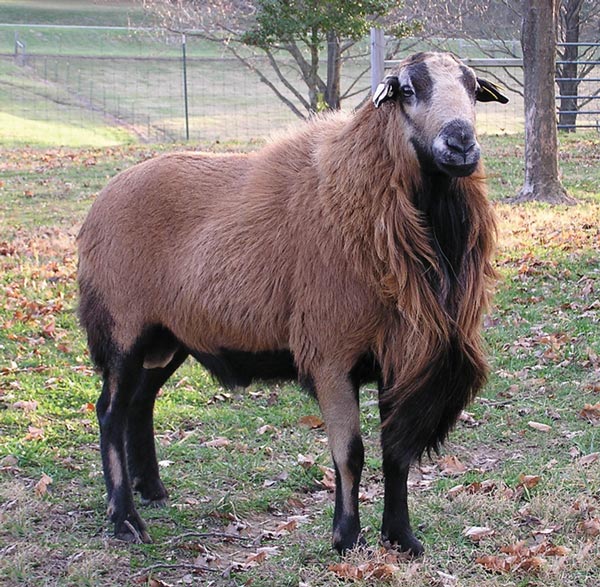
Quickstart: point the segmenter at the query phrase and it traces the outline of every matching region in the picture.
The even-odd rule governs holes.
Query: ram
[[[158,390],[190,354],[226,386],[245,386],[255,379],[297,379],[315,394],[323,415],[337,476],[332,545],[342,553],[362,541],[358,509],[358,490],[364,458],[359,422],[358,386],[367,381],[378,382],[385,491],[382,536],[385,543],[417,555],[424,550],[410,527],[407,502],[407,477],[410,464],[425,452],[438,449],[462,410],[486,380],[487,367],[480,340],[480,325],[494,277],[491,261],[495,238],[494,215],[485,193],[485,182],[474,125],[476,100],[507,102],[499,90],[449,54],[421,53],[404,60],[380,85],[371,101],[353,114],[318,117],[255,153],[218,156],[194,153],[165,154],[118,174],[96,199],[79,235],[80,320],[87,332],[91,355],[104,380],[97,406],[102,459],[108,499],[108,513],[120,539],[151,541],[134,505],[133,491],[139,492],[144,503],[162,504],[168,495],[159,477],[153,437],[153,407]]]

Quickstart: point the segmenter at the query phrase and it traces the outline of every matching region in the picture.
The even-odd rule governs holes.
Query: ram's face
[[[405,59],[395,72],[384,80],[373,97],[375,105],[390,100],[400,109],[411,141],[423,165],[432,167],[441,172],[453,177],[466,176],[474,172],[480,159],[480,147],[476,137],[475,124],[475,108],[476,100],[507,102],[494,85],[477,78],[473,70],[463,64],[453,55],[445,53],[421,53]]]

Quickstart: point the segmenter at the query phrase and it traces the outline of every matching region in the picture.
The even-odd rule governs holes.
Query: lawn
[[[596,134],[562,138],[561,161],[566,187],[581,201],[577,207],[515,206],[502,202],[522,184],[522,137],[483,137],[490,187],[501,225],[497,264],[501,277],[493,308],[484,325],[493,375],[482,394],[463,416],[441,454],[414,467],[410,482],[410,504],[416,533],[426,546],[426,556],[413,562],[376,548],[383,501],[375,389],[366,386],[360,393],[367,454],[361,494],[362,524],[370,548],[341,559],[329,548],[333,502],[330,459],[316,404],[295,385],[255,385],[247,390],[223,391],[197,364],[186,363],[162,390],[155,413],[160,470],[172,497],[166,508],[140,511],[149,523],[153,545],[128,545],[114,541],[106,515],[94,407],[101,383],[91,367],[76,315],[76,255],[74,237],[89,205],[110,175],[168,148],[131,145],[87,149],[0,147],[0,352],[0,583],[4,585],[103,586],[126,585],[309,586],[372,585],[375,577],[397,586],[596,586],[600,581],[600,327],[600,140]],[[255,144],[206,142],[195,147],[216,151],[255,149]]]

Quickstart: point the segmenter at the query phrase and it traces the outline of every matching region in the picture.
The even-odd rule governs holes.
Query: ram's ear
[[[504,104],[508,103],[509,99],[502,94],[498,86],[484,79],[477,78],[477,87],[476,98],[478,101],[485,102],[495,101]]]
[[[377,108],[384,102],[397,97],[399,93],[399,86],[400,88],[399,80],[397,76],[390,75],[385,77],[383,81],[378,85],[373,95],[372,100],[376,108]]]

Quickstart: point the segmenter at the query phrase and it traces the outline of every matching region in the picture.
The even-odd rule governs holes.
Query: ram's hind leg
[[[341,554],[362,542],[358,505],[359,486],[364,460],[364,449],[360,431],[357,385],[353,384],[349,376],[331,369],[323,369],[313,375],[317,397],[325,422],[329,444],[334,463],[336,476],[336,491],[333,527],[333,546]]]
[[[107,491],[108,514],[115,527],[115,537],[130,542],[151,542],[144,523],[136,511],[128,472],[125,448],[125,438],[130,402],[138,383],[141,372],[141,361],[132,353],[128,355],[118,353],[104,369],[104,382],[102,392],[96,407],[100,430],[100,444],[104,475]]]
[[[188,354],[186,350],[179,348],[164,366],[146,364],[146,368],[142,369],[135,392],[129,406],[129,415],[126,434],[127,461],[131,482],[134,490],[140,492],[143,504],[158,506],[163,505],[169,495],[160,479],[154,440],[153,413],[156,396],[162,386],[183,362]]]
[[[422,554],[424,549],[420,541],[415,537],[410,524],[407,498],[408,494],[407,483],[410,464],[412,459],[408,456],[392,449],[386,437],[386,428],[382,427],[381,440],[383,456],[384,494],[384,508],[381,533],[382,542],[387,545],[412,554],[417,557]],[[386,422],[388,415],[388,410],[382,399],[383,389],[380,383],[379,388],[380,400],[379,405],[380,409],[381,423]]]

